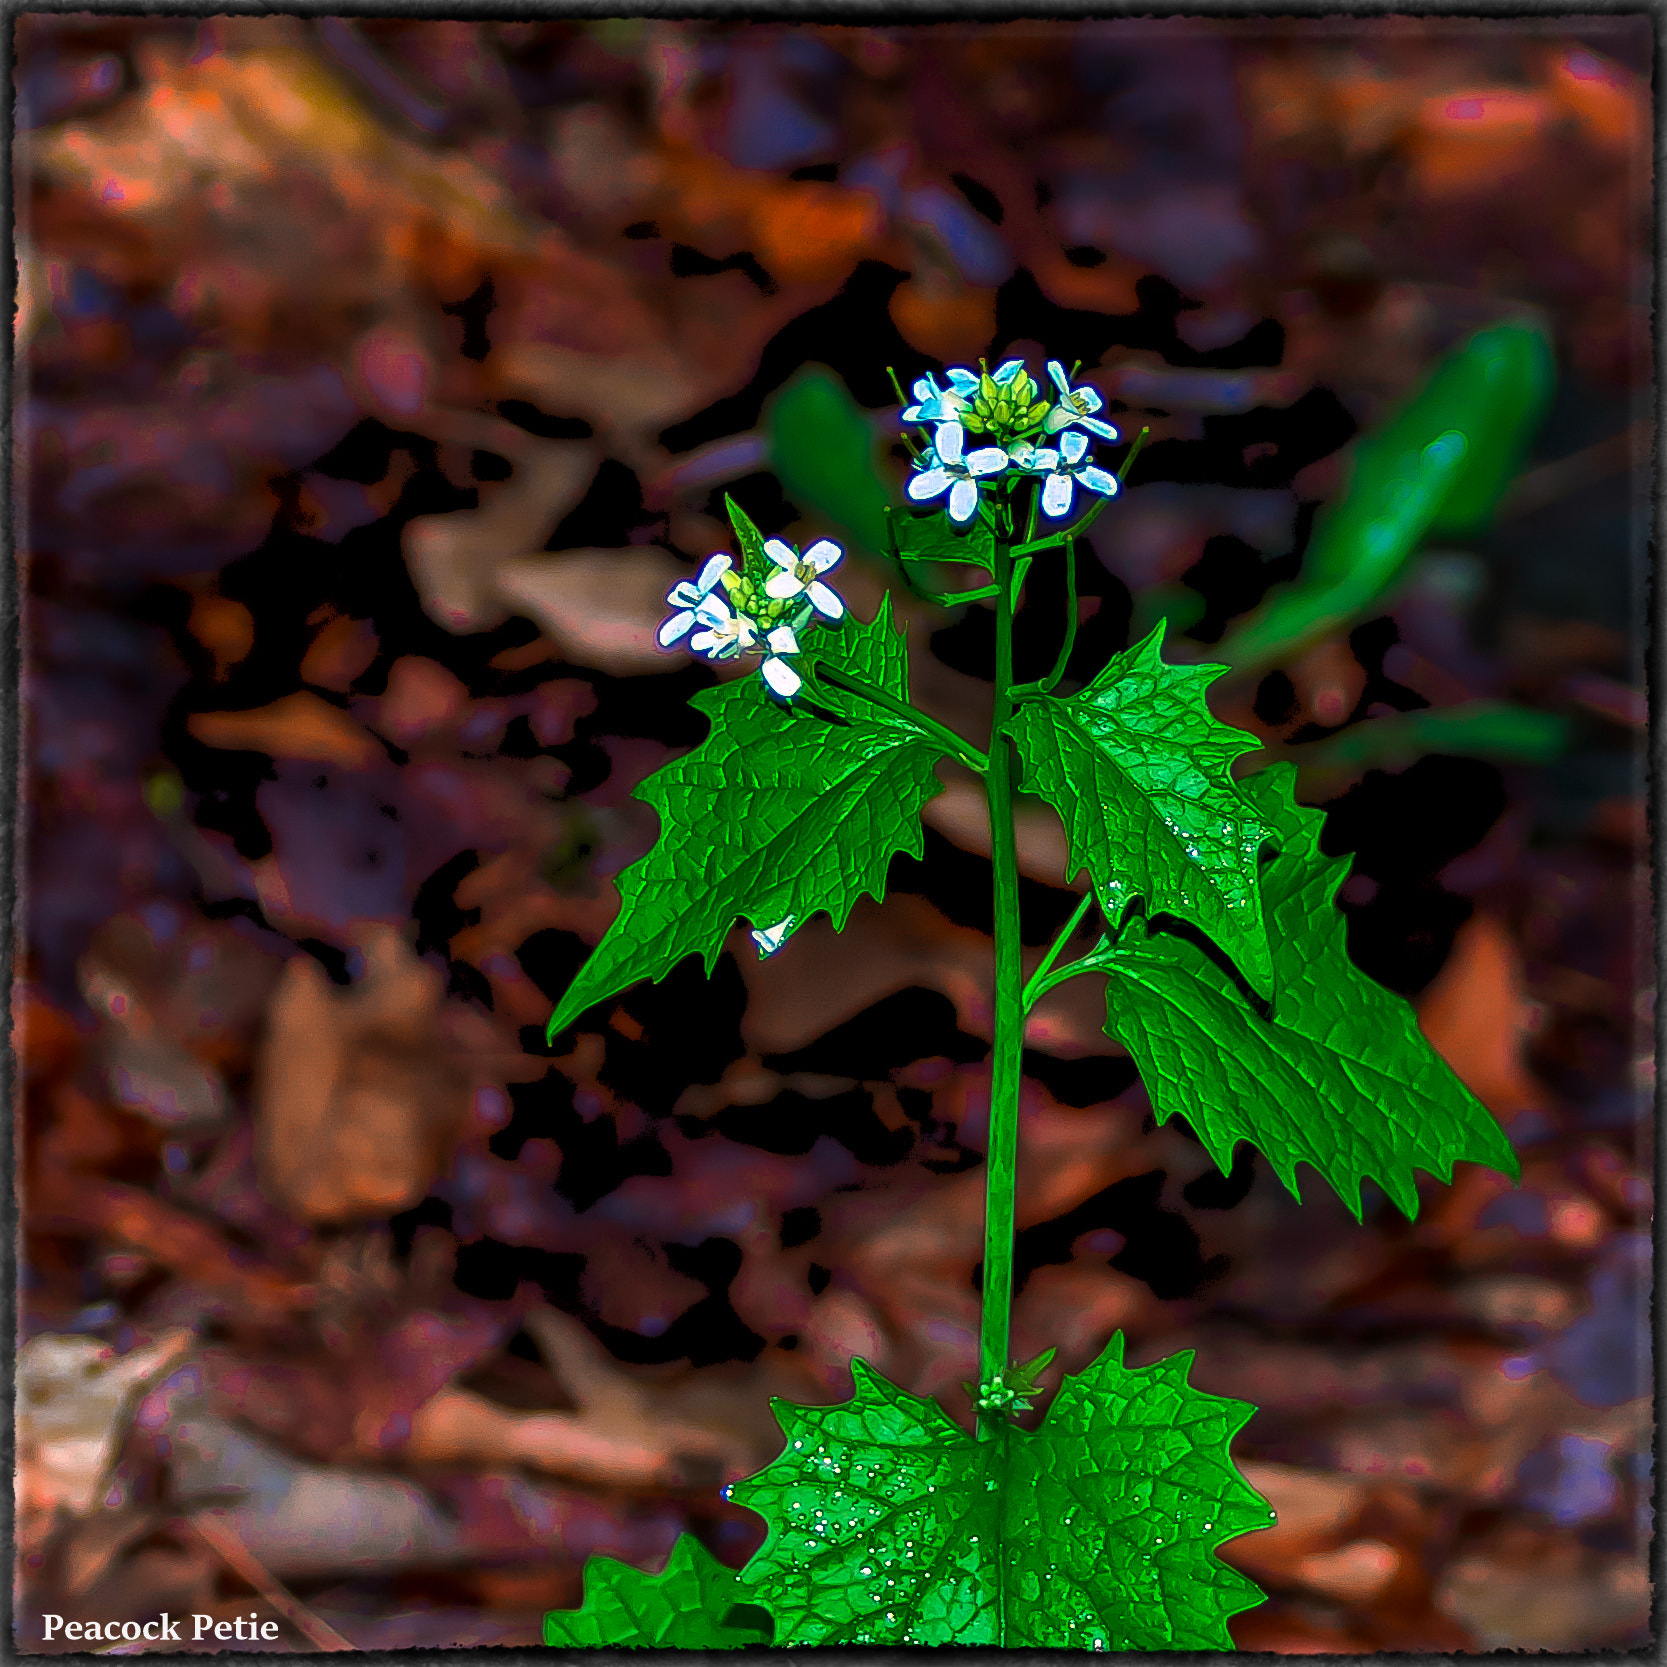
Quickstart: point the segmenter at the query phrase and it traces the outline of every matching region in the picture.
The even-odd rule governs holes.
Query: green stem
[[[813,662],[814,674],[818,679],[842,688],[905,719],[936,739],[953,755],[963,763],[982,774],[988,771],[989,761],[986,755],[946,727],[890,693],[851,674],[822,662]]]
[[[1076,552],[1073,546],[1066,546],[1064,553],[1064,574],[1066,586],[1066,625],[1064,638],[1051,671],[1039,684],[1039,693],[1051,693],[1062,677],[1074,646],[1078,627],[1076,573]]]
[[[1098,497],[1089,511],[1070,527],[1039,540],[1028,540],[1014,549],[1012,553],[1017,558],[1067,543],[1082,535],[1116,495]],[[1124,483],[1133,463],[1143,448],[1150,433],[1149,427],[1143,427],[1127,453],[1115,476],[1120,486]]]
[[[1083,897],[1026,986],[1022,997],[1024,1009],[1028,1013],[1048,985],[1047,978],[1057,959],[1094,902],[1094,894],[1091,888]]]
[[[1054,988],[1082,974],[1106,971],[1105,967],[1099,963],[1100,953],[1110,948],[1111,940],[1103,935],[1088,953],[1063,967],[1045,973],[1040,970],[1033,977],[1025,992],[1027,1002],[1031,1007]]]
[[[1004,732],[1012,713],[1012,562],[1010,544],[999,539],[994,550],[997,591],[996,671],[990,759],[985,778],[992,848],[995,958],[994,1033],[991,1068],[979,1383],[1000,1378],[1008,1365],[1014,1236],[1017,1140],[1024,1023],[1016,841],[1013,808],[1016,759],[1012,741]],[[979,1434],[987,1440],[1005,1429],[1004,1413],[980,1414]]]

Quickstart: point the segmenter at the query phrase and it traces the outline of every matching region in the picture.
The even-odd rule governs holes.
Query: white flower
[[[960,392],[940,389],[932,375],[928,374],[916,380],[911,390],[915,403],[905,408],[901,414],[903,422],[920,423],[953,420],[968,403],[968,398]]]
[[[1120,488],[1116,477],[1085,460],[1090,444],[1087,436],[1075,430],[1068,430],[1060,436],[1059,448],[1040,448],[1027,444],[1013,448],[1010,455],[1015,466],[1028,473],[1044,477],[1041,501],[1042,511],[1051,518],[1061,518],[1070,511],[1076,482],[1104,496],[1114,496]]]
[[[906,422],[933,423],[955,420],[977,394],[981,379],[979,373],[963,367],[952,367],[945,372],[950,388],[941,390],[930,373],[915,381],[911,390],[915,403],[901,411],[902,420]],[[1022,359],[1013,359],[1003,363],[992,375],[992,380],[1000,387],[1007,387],[1024,368]]]
[[[1044,432],[1051,435],[1074,425],[1087,429],[1108,442],[1116,442],[1120,436],[1112,425],[1094,418],[1091,414],[1100,410],[1103,402],[1095,389],[1085,386],[1072,390],[1063,367],[1059,361],[1048,361],[1047,370],[1059,393],[1059,400],[1043,421]]]
[[[820,582],[820,576],[833,568],[842,558],[841,548],[829,540],[819,540],[800,557],[782,540],[772,539],[765,542],[765,552],[780,571],[771,575],[764,587],[767,596],[777,600],[787,600],[803,595],[817,612],[830,621],[837,621],[845,615],[845,604],[829,586]]]
[[[802,686],[802,679],[783,656],[795,654],[800,650],[794,631],[784,624],[772,631],[766,640],[769,652],[761,668],[763,680],[771,692],[783,700],[791,700]]]
[[[968,454],[964,452],[965,436],[961,423],[952,420],[938,425],[933,442],[916,462],[916,472],[907,483],[907,496],[919,503],[949,492],[948,514],[953,522],[960,526],[971,520],[977,509],[980,482],[997,475],[1009,465],[1009,454],[1001,447],[985,447]]]
[[[773,926],[763,930],[753,929],[750,934],[759,952],[759,960],[764,960],[778,952],[793,926],[797,916],[790,915]]]
[[[706,628],[689,639],[691,648],[715,661],[728,659],[754,647],[758,634],[755,622],[745,615],[733,612],[725,598],[717,593],[705,596],[694,612],[694,620]]]
[[[696,611],[715,588],[732,565],[731,557],[726,554],[715,554],[707,561],[695,582],[679,581],[666,595],[665,602],[679,610],[663,622],[657,634],[657,641],[662,648],[669,648],[683,637],[697,620]]]

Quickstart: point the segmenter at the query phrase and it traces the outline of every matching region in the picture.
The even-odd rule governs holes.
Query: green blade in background
[[[1358,440],[1348,489],[1318,519],[1298,579],[1274,593],[1211,652],[1240,672],[1262,671],[1345,625],[1381,599],[1398,580],[1428,533],[1474,533],[1486,525],[1548,403],[1554,379],[1550,345],[1541,329],[1527,323],[1503,323],[1478,332],[1440,362],[1420,390],[1386,425]]]
[[[763,423],[769,446],[769,461],[788,498],[843,528],[857,545],[878,556],[890,551],[885,513],[895,494],[876,463],[876,438],[869,414],[854,401],[842,380],[824,366],[807,364],[768,401]]]

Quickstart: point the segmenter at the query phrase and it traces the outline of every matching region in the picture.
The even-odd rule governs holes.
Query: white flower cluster
[[[667,593],[666,602],[677,610],[661,624],[657,637],[660,647],[670,649],[698,626],[687,646],[714,661],[729,660],[743,653],[762,655],[761,675],[768,690],[782,701],[791,700],[802,688],[802,679],[789,660],[800,651],[799,635],[816,618],[835,623],[844,617],[845,605],[823,578],[843,557],[839,545],[820,539],[801,555],[780,539],[767,540],[763,550],[775,569],[762,581],[736,569],[729,554],[713,554],[694,581],[681,581]]]
[[[1039,477],[1043,480],[1041,509],[1056,520],[1070,512],[1076,485],[1109,497],[1120,489],[1116,477],[1091,462],[1089,432],[1112,443],[1120,437],[1115,427],[1094,417],[1103,402],[1089,387],[1072,388],[1061,362],[1049,361],[1046,369],[1059,395],[1053,404],[1041,399],[1021,360],[1013,359],[982,375],[958,366],[945,373],[950,387],[941,389],[929,374],[913,384],[914,403],[902,412],[903,421],[934,426],[931,443],[917,460],[906,492],[913,501],[925,502],[948,493],[948,515],[957,526],[969,523],[977,512],[981,489],[1014,475]],[[992,443],[967,451],[968,433],[987,435]]]

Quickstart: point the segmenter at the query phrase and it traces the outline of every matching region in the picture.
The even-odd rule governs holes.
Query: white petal
[[[918,402],[925,402],[936,397],[939,391],[932,376],[928,373],[916,380],[912,388],[914,399]]]
[[[946,371],[947,379],[956,393],[969,397],[979,386],[979,375],[963,367],[954,367]]]
[[[666,603],[676,608],[693,608],[702,598],[703,594],[698,587],[687,580],[683,580],[674,585],[665,598]]]
[[[907,496],[916,501],[922,501],[938,496],[951,486],[952,477],[943,468],[933,468],[911,476],[907,486]]]
[[[1116,477],[1097,467],[1089,466],[1078,471],[1077,477],[1085,487],[1106,496],[1114,496],[1120,489]]]
[[[774,954],[781,948],[796,919],[795,915],[790,915],[775,925],[762,930],[752,929],[751,936],[758,948],[760,960],[765,959]]]
[[[705,626],[718,626],[726,623],[733,617],[728,602],[721,596],[714,593],[705,597],[694,610],[695,618]]]
[[[1119,431],[1109,423],[1089,417],[1081,417],[1076,419],[1079,425],[1107,441],[1116,442],[1119,438]]]
[[[941,463],[953,467],[961,463],[964,450],[964,429],[958,421],[950,421],[939,425],[934,434],[934,448]]]
[[[1080,462],[1088,450],[1090,442],[1087,435],[1076,429],[1071,429],[1062,435],[1060,442],[1060,454],[1068,467],[1073,467]]]
[[[925,407],[922,403],[904,407],[900,414],[901,420],[906,423],[915,423],[922,420]]]
[[[765,554],[781,569],[790,569],[797,564],[798,558],[790,546],[780,539],[770,539],[764,543]]]
[[[727,554],[719,553],[711,556],[702,569],[696,581],[695,589],[703,595],[709,592],[717,585],[723,574],[733,566],[732,558]]]
[[[1047,477],[1042,496],[1042,508],[1045,514],[1053,518],[1059,518],[1069,511],[1073,495],[1073,484],[1071,475],[1057,472]]]
[[[794,631],[789,627],[784,625],[776,628],[770,633],[767,639],[768,646],[774,654],[796,653],[800,650]]]
[[[831,620],[837,620],[843,617],[845,609],[842,599],[827,585],[817,582],[809,586],[807,594],[812,606],[825,617]]]
[[[970,480],[957,480],[951,489],[948,508],[951,520],[957,524],[965,524],[976,512],[978,497],[978,487]]]
[[[718,637],[716,633],[707,630],[695,634],[690,640],[690,647],[697,652],[706,653],[715,659],[722,656],[712,651],[721,646],[725,639]]]
[[[1103,402],[1098,394],[1093,388],[1084,385],[1075,390],[1075,399],[1088,414],[1099,410]]]
[[[695,614],[690,610],[686,609],[664,620],[657,633],[657,641],[662,648],[669,648],[687,633],[695,621]]]
[[[825,573],[840,561],[843,553],[841,547],[829,540],[819,540],[806,551],[803,558],[817,573]]]
[[[968,472],[974,476],[986,476],[998,473],[1008,466],[1009,459],[1005,449],[998,447],[984,447],[968,455],[965,460]]]
[[[801,593],[806,587],[794,573],[786,571],[778,571],[770,576],[764,587],[766,594],[772,598],[779,600],[788,599]]]
[[[1042,473],[1050,472],[1057,468],[1059,461],[1059,452],[1052,448],[1039,448],[1034,451],[1030,463],[1030,468],[1033,472]]]
[[[1043,432],[1048,435],[1052,435],[1069,426],[1075,419],[1069,408],[1061,404],[1055,404],[1046,414],[1043,420]]]
[[[763,663],[761,670],[764,681],[773,693],[784,699],[791,699],[802,686],[802,680],[796,671],[784,661],[776,658],[768,658]]]
[[[1062,362],[1051,360],[1046,365],[1047,373],[1062,396],[1070,392],[1069,384]]]
[[[992,379],[999,386],[1007,386],[1024,368],[1024,363],[1022,359],[1015,358],[1002,363],[992,375]]]

